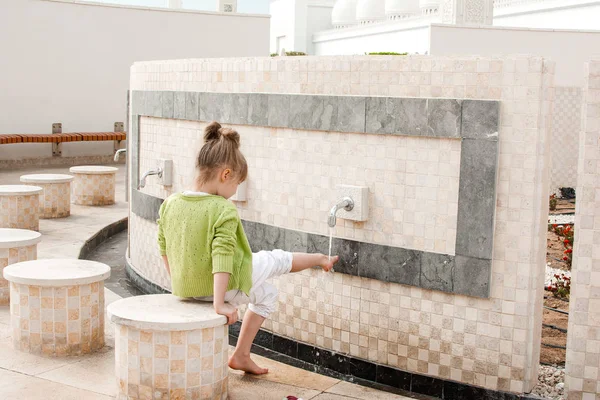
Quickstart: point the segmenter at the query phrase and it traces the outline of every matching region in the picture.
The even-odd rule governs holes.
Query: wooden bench
[[[105,141],[113,141],[115,152],[120,146],[120,142],[126,139],[126,132],[124,132],[124,124],[121,122],[114,122],[114,132],[84,132],[62,133],[62,123],[56,123],[52,124],[52,134],[0,134],[0,145],[7,144],[40,143],[51,143],[53,148],[53,156],[61,156],[62,152],[61,143],[74,142]]]

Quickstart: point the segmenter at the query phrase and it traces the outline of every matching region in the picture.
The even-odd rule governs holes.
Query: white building
[[[553,130],[551,139],[552,155],[551,188],[575,187],[580,126],[581,94],[583,64],[600,53],[600,2],[596,0],[336,0],[272,0],[270,52],[299,51],[314,55],[347,55],[380,52],[414,53],[437,55],[464,55],[485,56],[505,54],[527,54],[543,56],[556,62]]]
[[[449,24],[502,27],[573,30],[600,30],[600,0],[454,0],[450,1],[430,0],[271,0],[271,52],[290,51],[299,51],[314,55],[332,55],[363,54],[367,52],[388,52],[433,53],[429,39],[432,25]]]

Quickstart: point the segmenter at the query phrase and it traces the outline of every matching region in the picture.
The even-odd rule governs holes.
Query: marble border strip
[[[139,122],[140,116],[201,121],[217,120],[222,123],[296,129],[445,138],[461,140],[459,191],[455,256],[426,253],[420,260],[422,266],[427,264],[426,271],[419,276],[419,280],[433,280],[432,286],[441,286],[440,290],[448,290],[448,284],[441,284],[446,276],[453,275],[452,293],[461,293],[481,297],[489,297],[494,228],[498,158],[499,102],[479,100],[344,96],[281,94],[149,91],[132,91],[132,127],[131,138],[132,182],[139,181],[139,153],[140,145]],[[415,251],[372,245],[376,248],[384,248],[378,256],[385,256],[392,265],[397,258],[411,255]],[[374,279],[386,278],[390,281],[403,280],[395,275],[399,270],[384,267],[382,272],[363,272]],[[381,265],[382,258],[376,260]]]
[[[396,394],[418,398],[416,395],[432,396],[442,400],[539,400],[538,397],[491,390],[463,383],[413,373],[342,354],[291,339],[275,334],[264,329],[260,329],[252,346],[252,352],[286,364],[335,378],[344,380]],[[126,257],[126,270],[128,278],[145,294],[161,294],[169,292],[159,287],[138,274],[130,264],[130,259]],[[235,346],[238,339],[241,323],[238,322],[229,327],[229,345]]]
[[[332,252],[340,256],[340,261],[335,269],[336,273],[340,273],[367,278],[476,297],[487,297],[489,292],[489,271],[491,271],[491,260],[462,256],[453,256],[336,238],[333,242]],[[254,251],[280,249],[296,252],[318,252],[326,254],[328,252],[329,238],[322,235],[292,230],[250,221],[243,220],[242,222],[251,247]],[[163,200],[134,189],[131,201],[131,209],[134,214],[149,221],[157,221],[158,212]]]

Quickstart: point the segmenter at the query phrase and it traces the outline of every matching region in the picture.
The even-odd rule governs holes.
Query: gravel
[[[538,378],[538,384],[531,393],[547,399],[560,400],[566,399],[564,392],[564,368],[552,366],[540,366]]]
[[[563,275],[570,278],[571,276],[571,271],[564,270],[555,268],[553,268],[549,265],[546,266],[544,285],[546,287],[552,283],[555,279],[554,274]]]
[[[548,223],[553,224],[574,224],[575,220],[575,215],[573,214],[558,214],[556,215],[549,215],[548,218]]]

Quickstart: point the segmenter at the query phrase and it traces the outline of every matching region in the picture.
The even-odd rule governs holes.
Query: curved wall
[[[334,235],[345,262],[339,272],[326,276],[316,270],[287,276],[275,281],[280,291],[279,309],[264,326],[273,333],[337,352],[409,371],[505,391],[520,392],[529,390],[537,381],[545,243],[547,188],[547,164],[546,131],[551,114],[553,65],[538,57],[490,59],[426,57],[308,57],[300,59],[221,59],[140,63],[132,66],[133,113],[131,141],[139,149],[128,154],[134,181],[138,173],[154,166],[159,158],[174,159],[174,187],[162,188],[151,177],[143,193],[132,191],[130,256],[133,270],[148,280],[168,289],[168,280],[158,257],[153,213],[162,198],[185,187],[193,175],[193,161],[205,122],[211,119],[231,122],[239,130],[250,167],[248,202],[238,205],[253,247],[321,250],[326,232],[325,213],[336,198],[334,186],[339,183],[370,186],[370,219],[365,223],[342,222]],[[476,118],[466,118],[469,102],[461,99],[499,100],[500,104],[499,130],[477,121],[490,121],[493,107],[484,109]],[[366,96],[362,114],[348,105],[358,98],[290,95],[277,98],[260,92]],[[399,262],[406,253],[419,254],[420,263],[408,272]],[[498,169],[482,167],[494,159],[493,142],[499,147]],[[426,98],[424,112],[415,99],[401,100],[396,97]],[[469,125],[482,136],[467,137],[463,134]],[[459,261],[460,257],[471,257],[471,263]],[[480,177],[473,182],[464,181],[469,176]],[[469,209],[491,203],[491,208]],[[494,175],[477,175],[493,169]],[[445,96],[458,100],[433,100]],[[498,104],[493,102],[474,102],[470,104]]]

